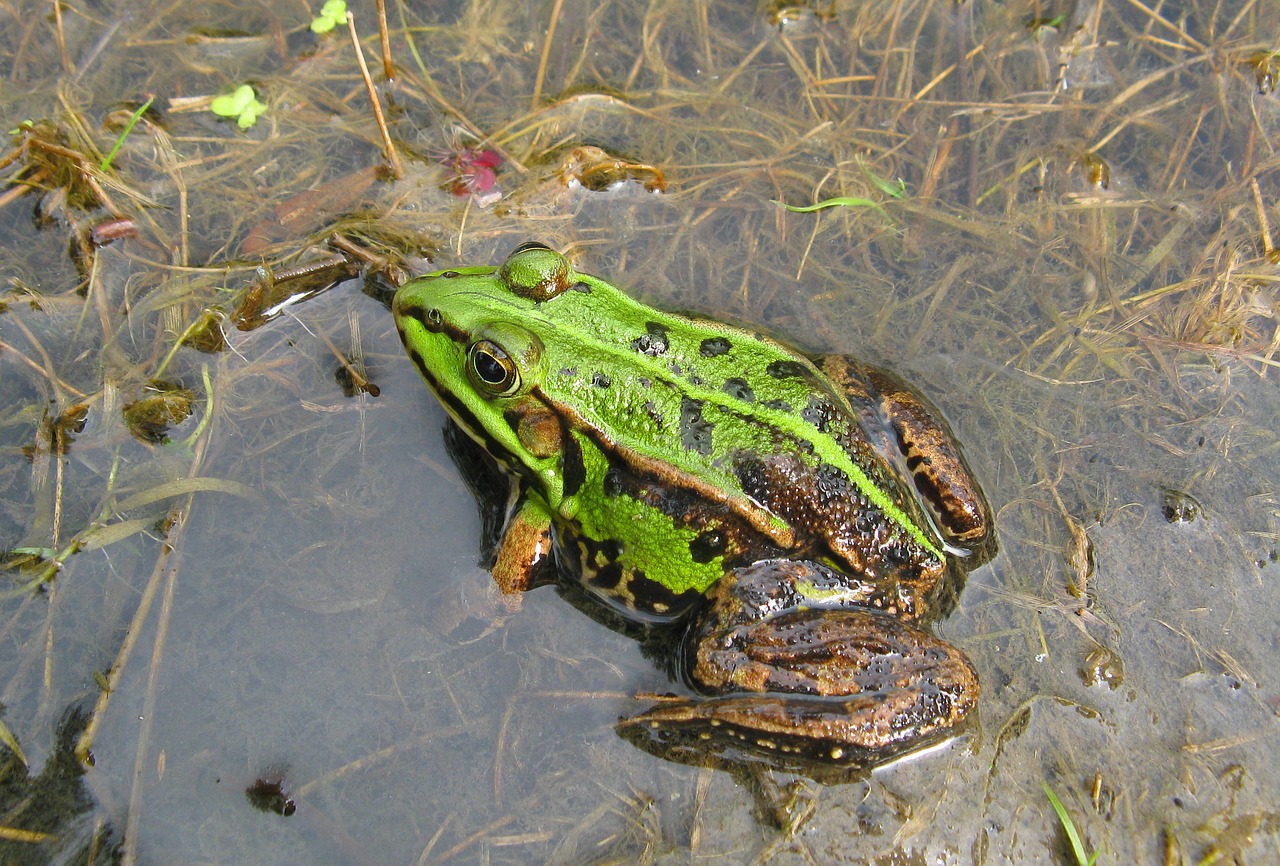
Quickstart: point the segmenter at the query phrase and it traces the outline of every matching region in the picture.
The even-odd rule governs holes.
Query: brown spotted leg
[[[660,704],[620,725],[644,730],[653,744],[694,742],[718,754],[747,752],[808,761],[865,766],[932,742],[958,724],[978,700],[978,679],[961,651],[898,618],[877,610],[877,589],[812,563],[773,559],[734,570],[711,589],[708,608],[691,627],[687,676],[707,696]]]
[[[829,377],[847,391],[854,407],[865,416],[877,414],[891,427],[896,441],[891,445],[904,458],[916,488],[929,505],[932,514],[948,542],[981,554],[990,532],[990,511],[949,427],[935,407],[923,396],[892,373],[861,362],[850,356],[834,355],[820,358],[820,366]],[[872,417],[866,425],[870,436],[878,426]]]

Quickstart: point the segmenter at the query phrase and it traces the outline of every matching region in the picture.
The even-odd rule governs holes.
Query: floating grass
[[[872,208],[884,212],[881,203],[862,197],[842,196],[829,198],[814,204],[805,206],[799,206],[791,205],[781,201],[773,200],[772,203],[776,204],[791,212],[800,213],[807,213],[837,207],[866,208]]]

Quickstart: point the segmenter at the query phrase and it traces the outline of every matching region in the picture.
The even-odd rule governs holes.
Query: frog
[[[650,307],[602,278],[578,271],[566,256],[539,242],[520,244],[498,265],[454,267],[411,279],[395,292],[391,311],[406,354],[454,423],[488,455],[510,487],[490,571],[503,596],[519,597],[549,568],[625,622],[667,630],[678,675],[689,689],[620,721],[620,726],[659,743],[711,741],[721,751],[816,765],[866,766],[952,736],[977,705],[981,685],[964,652],[932,634],[926,626],[952,609],[966,571],[991,553],[991,512],[948,425],[919,393],[889,372],[845,354],[809,356],[754,328]]]

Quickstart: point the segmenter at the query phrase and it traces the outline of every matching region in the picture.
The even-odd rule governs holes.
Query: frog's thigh
[[[949,541],[974,545],[986,538],[989,531],[989,509],[949,427],[929,401],[895,375],[847,356],[832,355],[821,358],[821,366],[830,378],[849,392],[855,407],[878,398],[878,409],[892,427],[898,441],[896,445],[906,459],[916,487],[929,504]]]
[[[669,718],[667,723],[730,726],[765,747],[806,741],[826,747],[876,751],[908,745],[956,726],[977,702],[979,689],[976,673],[962,652],[931,635],[889,615],[867,610],[799,608],[753,624],[703,636],[695,649],[692,676],[703,689],[720,695],[671,709],[683,718]]]

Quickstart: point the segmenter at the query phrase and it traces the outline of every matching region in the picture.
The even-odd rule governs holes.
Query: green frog
[[[953,605],[966,559],[970,565],[987,554],[990,513],[947,427],[921,398],[891,375],[842,354],[811,358],[750,329],[651,309],[599,277],[577,272],[566,257],[539,243],[521,245],[498,267],[464,267],[427,274],[400,287],[392,303],[395,321],[408,355],[453,420],[493,458],[511,483],[507,514],[492,568],[503,593],[520,594],[549,563],[630,622],[676,624],[680,670],[696,695],[663,702],[620,723],[658,737],[711,740],[779,759],[863,766],[939,738],[955,727],[978,702],[979,680],[964,654],[921,628]]]

